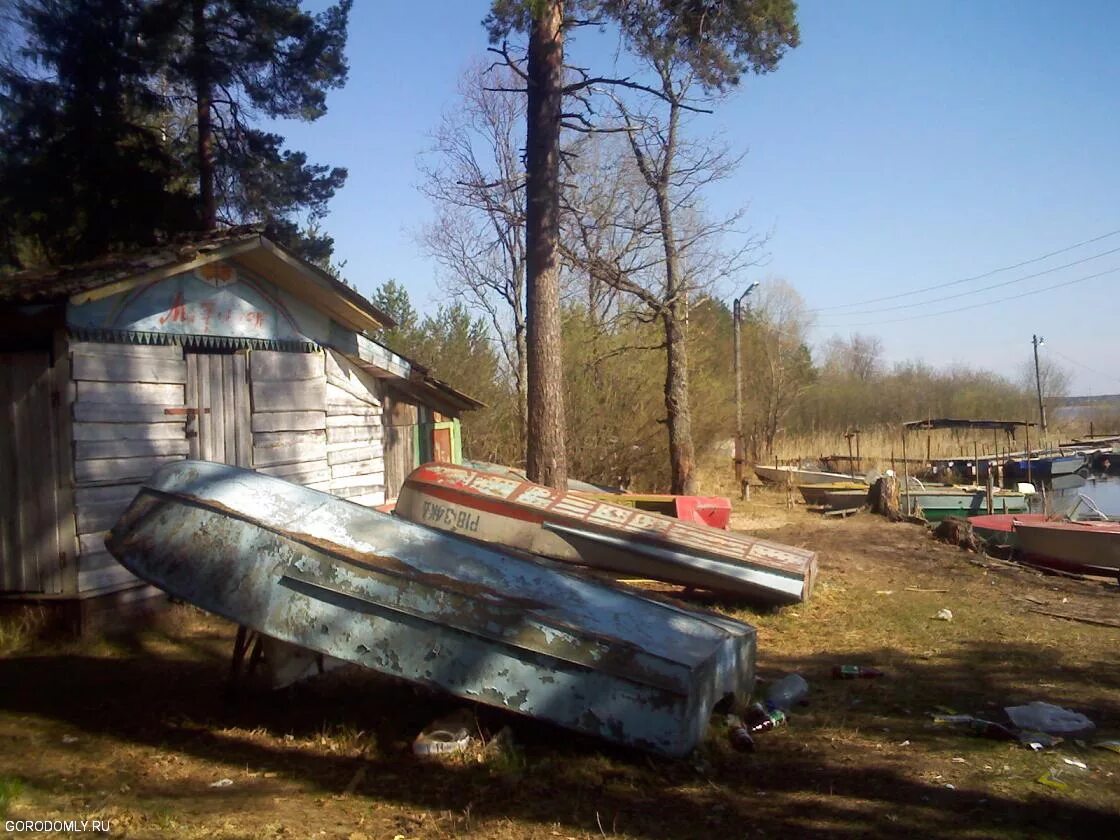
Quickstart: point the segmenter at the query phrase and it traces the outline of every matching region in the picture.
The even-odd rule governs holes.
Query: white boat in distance
[[[792,484],[797,485],[830,483],[837,482],[847,482],[868,483],[865,477],[859,475],[853,476],[846,474],[807,469],[791,466],[777,466],[755,465],[753,469],[757,476],[764,481],[770,483],[784,485],[792,479]]]

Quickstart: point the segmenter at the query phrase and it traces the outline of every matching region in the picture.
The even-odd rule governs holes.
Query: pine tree
[[[123,0],[24,0],[13,5],[24,25],[25,43],[12,60],[0,68],[0,233],[4,249],[0,260],[14,266],[38,259],[63,262],[85,259],[113,249],[151,243],[159,234],[193,225],[193,200],[185,188],[184,171],[164,144],[158,118],[166,104],[146,83],[158,61],[150,47],[137,37],[136,4]]]
[[[346,180],[346,169],[309,163],[304,153],[283,149],[283,138],[252,125],[257,116],[313,121],[326,113],[326,93],[345,84],[348,69],[344,53],[351,0],[343,0],[315,16],[301,10],[299,0],[152,0],[146,4],[142,32],[164,52],[166,78],[193,139],[192,165],[197,175],[202,228],[211,229],[221,223],[264,222],[270,234],[314,261],[325,264],[331,252],[331,239],[317,232],[316,222],[325,214],[327,202]]]

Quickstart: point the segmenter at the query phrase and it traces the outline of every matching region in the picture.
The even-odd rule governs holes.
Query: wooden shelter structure
[[[348,286],[251,229],[238,228],[80,266],[20,273],[0,280],[0,607],[36,602],[64,616],[71,629],[81,632],[91,618],[119,616],[125,604],[139,605],[157,592],[128,573],[104,548],[103,534],[130,503],[142,480],[164,463],[189,457],[250,468],[372,506],[394,499],[409,471],[426,460],[461,460],[458,415],[482,404],[432,377],[425,367],[386,348],[373,337],[393,320]]]

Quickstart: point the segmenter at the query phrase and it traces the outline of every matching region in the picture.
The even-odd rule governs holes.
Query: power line
[[[1120,228],[1052,252],[1011,265],[1001,267],[979,274],[946,283],[935,284],[930,286],[886,296],[849,303],[817,308],[809,311],[815,313],[848,308],[893,300],[930,291],[951,287],[974,281],[1036,263],[1050,258],[1111,237],[1120,234]]]
[[[994,301],[986,301],[957,308],[899,318],[853,324],[819,325],[818,329],[845,329],[853,327],[883,325],[941,316],[997,304],[1005,304],[1004,299]],[[1118,272],[1120,272],[1120,265],[1107,270],[1060,283],[1021,293],[1018,298],[1025,297],[1056,289],[1065,287]]]
[[[842,314],[846,316],[866,315],[901,310],[961,298],[1032,279],[1059,271],[1097,259],[1120,252],[1120,246],[1107,251],[1021,277],[939,298],[935,301],[923,301],[870,310],[864,310]]]
[[[1120,379],[1111,374],[1106,374],[1065,355],[1053,348],[1048,341],[1047,346],[1051,352],[1070,363],[1078,366],[1090,372],[1115,382],[1120,382]]]

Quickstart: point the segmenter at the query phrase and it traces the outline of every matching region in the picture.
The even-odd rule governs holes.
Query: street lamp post
[[[1034,358],[1039,415],[1040,428],[1042,433],[1046,432],[1047,428],[1041,384],[1038,347],[1044,343],[1044,338],[1037,335],[1032,335],[1032,341],[1034,352]]]
[[[734,448],[734,463],[735,479],[739,486],[742,495],[745,486],[743,476],[743,465],[745,459],[743,429],[741,360],[741,340],[740,335],[742,316],[743,303],[747,298],[758,286],[759,282],[752,282],[744,292],[733,301],[733,343],[736,407],[736,430]]]

